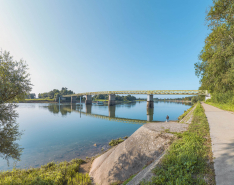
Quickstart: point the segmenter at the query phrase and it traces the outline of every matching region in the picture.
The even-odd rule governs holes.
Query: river
[[[42,165],[52,161],[69,161],[74,158],[80,158],[84,159],[95,155],[109,148],[108,143],[111,139],[115,139],[120,137],[129,136],[133,133],[140,127],[148,121],[165,121],[166,116],[169,115],[170,120],[177,120],[180,115],[192,105],[188,103],[186,104],[175,102],[154,102],[154,109],[146,109],[146,101],[138,101],[140,102],[123,103],[108,107],[107,105],[97,105],[93,104],[88,106],[76,104],[61,104],[59,107],[57,104],[39,103],[22,103],[18,104],[17,111],[19,115],[17,122],[19,125],[18,132],[22,134],[20,139],[15,142],[22,150],[20,158],[21,161],[14,162],[11,158],[8,165],[6,159],[0,158],[0,170],[5,170],[12,169],[14,165],[17,168],[40,167]],[[13,145],[9,147],[8,151],[14,151],[14,142]],[[2,156],[0,151],[0,157]]]

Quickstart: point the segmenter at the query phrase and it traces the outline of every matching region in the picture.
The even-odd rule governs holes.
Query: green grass
[[[178,122],[179,122],[191,111],[194,106],[193,104],[193,106],[185,111],[182,115],[178,117]]]
[[[205,103],[210,105],[214,106],[223,110],[232,111],[234,112],[234,104],[230,104],[218,103],[214,103],[207,100]]]
[[[92,101],[110,101],[108,99],[104,100],[106,99],[96,99]]]
[[[215,184],[215,176],[213,166],[213,160],[211,146],[211,142],[209,132],[209,127],[204,110],[199,102],[193,113],[193,118],[192,122],[189,126],[188,131],[178,134],[179,138],[173,142],[169,149],[167,154],[164,157],[159,165],[153,171],[155,175],[150,182],[142,182],[141,184],[149,185],[153,184],[158,185],[179,185],[202,184]]]
[[[64,161],[64,162],[57,163],[51,162],[45,165],[42,165],[41,168],[19,169],[13,169],[12,171],[8,171],[0,172],[0,184],[9,185],[73,185],[77,184],[88,185],[92,183],[88,174],[83,174],[79,173],[79,168],[80,166],[84,161],[80,159],[73,159],[72,161],[68,162]]]
[[[46,99],[25,99],[25,101],[54,101],[54,99],[48,99],[50,98]]]
[[[133,179],[136,175],[137,174],[131,176],[131,177],[124,181],[122,185],[125,185]]]

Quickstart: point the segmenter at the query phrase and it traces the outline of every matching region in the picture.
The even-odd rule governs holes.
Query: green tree
[[[27,72],[27,66],[25,61],[23,60],[17,61],[13,60],[13,57],[9,55],[11,54],[10,53],[5,51],[4,53],[0,55],[0,104],[10,102],[14,100],[21,100],[25,99],[26,95],[31,91],[31,88],[32,84],[31,84],[29,76],[31,76]]]
[[[234,11],[234,0],[213,0],[213,6],[211,6],[206,18],[208,23],[208,27],[211,31],[207,38],[205,40],[205,45],[203,49],[200,54],[199,58],[201,62],[196,63],[195,66],[196,75],[201,78],[201,85],[200,89],[205,89],[210,90],[211,93],[215,92],[222,93],[228,92],[234,90],[234,17],[233,19]]]
[[[15,110],[18,105],[11,103],[12,101],[21,100],[25,99],[26,95],[28,95],[31,90],[31,84],[29,76],[29,73],[27,73],[27,67],[26,62],[22,60],[18,61],[13,60],[13,58],[10,53],[5,51],[4,53],[0,53],[0,139],[0,157],[7,160],[9,163],[9,159],[12,158],[16,160],[20,160],[20,157],[22,149],[15,141],[19,139],[22,134],[18,129],[18,124],[16,123],[16,119],[18,115]]]

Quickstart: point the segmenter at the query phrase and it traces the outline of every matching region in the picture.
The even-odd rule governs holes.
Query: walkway
[[[212,142],[212,148],[214,160],[214,165],[216,177],[216,184],[219,185],[233,185],[234,183],[234,114],[227,111],[222,110],[207,104],[203,103],[202,105],[203,105],[209,124],[210,128],[210,134]]]

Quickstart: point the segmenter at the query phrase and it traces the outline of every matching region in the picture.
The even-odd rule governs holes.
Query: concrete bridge
[[[139,94],[141,95],[146,94],[147,96],[147,107],[152,108],[154,107],[153,100],[153,95],[157,94],[158,95],[204,95],[208,96],[208,91],[206,90],[132,90],[128,91],[108,91],[90,92],[79,93],[77,94],[65,95],[62,97],[71,97],[71,103],[75,102],[77,96],[86,96],[86,99],[85,104],[87,105],[92,104],[92,95],[107,94],[109,95],[109,99],[108,104],[110,106],[115,105],[115,95],[118,94]],[[76,98],[73,98],[74,97]]]

